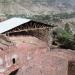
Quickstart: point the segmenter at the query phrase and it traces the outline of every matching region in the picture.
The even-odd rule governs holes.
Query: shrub
[[[53,36],[51,37],[53,37],[53,41],[55,41],[59,47],[60,47],[68,49],[75,49],[75,36],[72,32],[70,28],[68,23],[66,24],[65,25],[64,29],[60,28],[55,29],[53,32]]]

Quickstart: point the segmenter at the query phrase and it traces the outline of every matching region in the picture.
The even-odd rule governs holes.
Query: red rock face
[[[18,56],[19,67],[20,66],[22,67],[20,67],[18,72],[17,75],[67,75],[67,69],[68,71],[67,65],[68,67],[68,61],[64,58],[66,57],[61,58],[60,56],[56,56],[54,55],[58,52],[54,53],[56,52],[52,52],[52,55],[46,43],[41,41],[41,40],[36,39],[38,38],[31,37],[27,38],[29,37],[26,37],[27,40],[23,43],[21,43],[18,45],[17,46],[17,50],[14,50],[17,52],[15,52]]]
[[[28,54],[26,55],[26,59],[24,59],[25,63],[23,67],[20,68],[18,73],[16,74],[19,75],[36,75],[34,74],[39,75],[67,75],[67,61],[66,61],[63,59],[59,57],[54,56],[49,54],[51,52],[44,51],[47,49],[43,50],[45,49],[41,49],[37,50],[39,49],[32,51],[34,52],[27,51],[29,52],[25,54]]]
[[[10,67],[8,69],[5,73],[7,75],[13,71],[17,69],[19,69],[19,70],[16,75],[68,75],[68,61],[74,61],[75,59],[75,52],[74,52],[67,50],[67,51],[58,49],[52,50],[50,50],[47,44],[47,43],[44,42],[34,37],[26,37],[22,39],[24,40],[21,40],[22,36],[21,38],[15,38],[20,40],[15,40],[19,42],[18,44],[17,42],[15,47],[10,49],[9,52],[11,60],[11,62],[14,57],[15,59],[15,63]]]

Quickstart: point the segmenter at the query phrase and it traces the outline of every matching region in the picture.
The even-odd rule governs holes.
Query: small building
[[[15,37],[16,36],[17,37],[24,36],[22,37],[27,36],[33,36],[38,38],[49,43],[50,43],[50,39],[51,35],[50,37],[50,31],[53,26],[46,24],[34,21],[33,21],[29,19],[22,18],[18,18],[14,17],[14,18],[9,19],[0,23],[0,33],[3,34],[4,34],[11,37],[14,36]]]

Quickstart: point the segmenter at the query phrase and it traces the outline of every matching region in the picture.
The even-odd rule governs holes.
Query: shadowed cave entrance
[[[16,75],[19,69],[15,69],[17,70],[11,72],[9,75]]]

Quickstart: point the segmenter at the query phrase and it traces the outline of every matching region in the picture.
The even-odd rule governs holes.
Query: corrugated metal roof
[[[30,19],[21,18],[17,18],[16,17],[9,19],[0,23],[0,33],[3,33],[9,30],[21,25],[25,23],[30,21]]]

